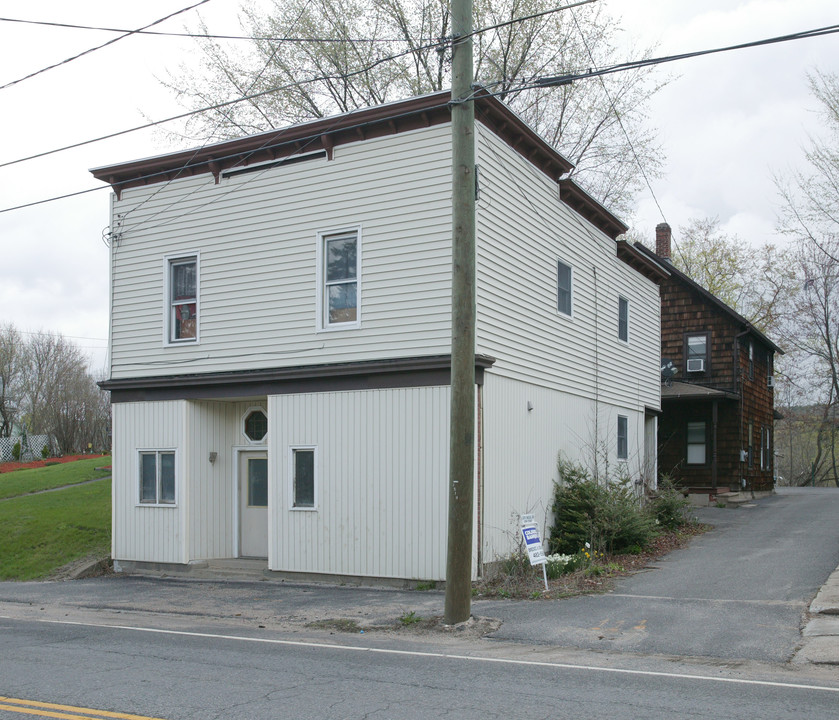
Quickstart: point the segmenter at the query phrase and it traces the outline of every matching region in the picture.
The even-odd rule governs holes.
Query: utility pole
[[[453,41],[451,104],[453,233],[452,242],[452,323],[449,508],[444,623],[453,624],[468,620],[471,614],[471,595],[475,435],[475,336],[476,314],[475,249],[475,163],[474,105],[473,101],[472,0],[451,0]]]

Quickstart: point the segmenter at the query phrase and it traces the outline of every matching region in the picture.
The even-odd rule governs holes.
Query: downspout
[[[593,264],[594,298],[594,370],[595,374],[594,383],[595,395],[594,442],[594,472],[595,478],[599,483],[598,449],[599,441],[599,309],[597,268]]]
[[[476,384],[477,409],[476,432],[477,455],[476,460],[476,470],[477,474],[476,483],[477,518],[476,538],[477,542],[477,578],[483,577],[483,549],[482,545],[483,541],[484,497],[484,440],[482,384]]]
[[[717,496],[718,480],[718,455],[717,440],[718,418],[718,400],[714,399],[712,405],[712,495]]]

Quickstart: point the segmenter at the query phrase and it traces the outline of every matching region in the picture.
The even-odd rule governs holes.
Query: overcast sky
[[[664,177],[651,183],[661,211],[648,190],[639,196],[633,226],[650,239],[663,214],[676,233],[692,218],[719,216],[724,229],[756,243],[773,240],[777,200],[771,176],[786,173],[801,162],[803,145],[821,127],[805,80],[808,70],[839,72],[839,34],[717,55],[660,66],[655,76],[671,80],[650,105],[650,126],[657,128],[666,158]],[[104,367],[108,322],[108,252],[101,238],[108,223],[108,189],[0,215],[0,324],[12,322],[22,331],[59,331],[85,348],[97,369]],[[182,109],[156,79],[180,63],[199,60],[191,41],[147,36],[130,37],[79,59],[0,90],[0,164],[179,113]],[[839,23],[839,7],[834,0],[601,0],[613,14],[622,15],[627,47],[657,44],[656,55],[667,55],[767,38]],[[147,130],[39,159],[0,168],[0,209],[99,186],[87,169],[175,150],[160,132]],[[115,37],[113,33],[51,28],[0,21],[0,86]],[[105,0],[33,0],[28,3],[1,3],[1,17],[127,28],[138,28],[191,4],[188,0],[146,0],[142,4]],[[236,33],[237,0],[211,0],[199,9],[212,33]],[[196,21],[194,9],[155,28],[177,32]]]

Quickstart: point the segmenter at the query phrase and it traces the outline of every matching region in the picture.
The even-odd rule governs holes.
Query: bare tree
[[[270,11],[244,5],[240,19],[244,31],[255,40],[244,53],[215,40],[201,40],[201,65],[185,66],[165,83],[189,109],[197,109],[262,92],[258,97],[191,117],[184,130],[184,136],[201,141],[218,140],[443,89],[449,85],[451,22],[447,0],[275,0]],[[576,165],[577,177],[596,198],[625,213],[642,180],[639,161],[648,177],[658,177],[663,159],[654,134],[646,124],[645,106],[658,87],[649,83],[649,70],[626,72],[553,88],[521,89],[536,77],[574,74],[616,62],[618,22],[597,4],[549,13],[557,4],[543,0],[475,0],[475,28],[493,28],[477,34],[475,41],[475,79],[507,102]]]
[[[9,437],[18,416],[24,367],[24,348],[22,339],[20,334],[13,325],[8,324],[0,327],[0,437]]]

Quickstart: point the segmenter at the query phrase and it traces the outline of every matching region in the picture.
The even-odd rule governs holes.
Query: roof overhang
[[[618,258],[625,262],[642,275],[659,284],[669,276],[670,272],[660,263],[645,255],[624,240],[617,240],[617,254]]]
[[[566,178],[559,181],[560,191],[560,199],[576,211],[608,236],[614,239],[628,230],[628,226],[615,216],[570,178]]]
[[[325,151],[330,160],[335,146],[446,123],[451,121],[450,91],[444,91],[346,113],[201,147],[134,161],[95,168],[90,171],[96,178],[110,184],[118,196],[126,189],[203,174],[212,174],[218,183],[222,171],[273,161],[300,154]],[[485,91],[479,91],[475,98],[476,118],[517,152],[555,181],[573,169],[573,165],[543,139],[506,105]]]
[[[713,400],[739,400],[740,396],[736,393],[689,383],[679,382],[674,381],[669,385],[662,385],[661,392],[661,402],[670,401]]]

